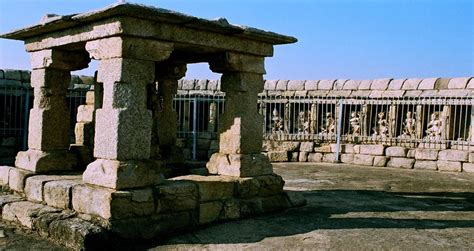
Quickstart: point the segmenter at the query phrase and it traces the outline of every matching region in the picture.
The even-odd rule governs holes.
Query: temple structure
[[[206,20],[162,9],[127,3],[119,3],[100,10],[67,16],[47,15],[40,24],[1,35],[4,38],[24,41],[26,50],[31,56],[31,83],[34,88],[34,106],[30,112],[28,150],[17,154],[15,167],[2,167],[3,178],[11,189],[23,194],[30,201],[46,203],[50,206],[73,210],[82,215],[90,215],[83,218],[122,236],[151,237],[167,231],[221,220],[232,219],[285,208],[293,205],[290,197],[282,191],[284,181],[274,174],[268,157],[261,154],[263,117],[257,111],[257,94],[264,89],[264,58],[273,56],[273,45],[295,43],[295,38],[252,28],[232,25],[224,19]],[[226,108],[220,131],[219,151],[212,156],[206,167],[213,176],[186,176],[164,181],[159,168],[173,157],[176,137],[176,115],[172,108],[172,96],[177,92],[178,80],[185,75],[187,63],[207,62],[213,72],[222,74],[221,89],[226,95]],[[57,176],[80,170],[76,157],[71,153],[68,134],[70,122],[65,99],[71,71],[87,68],[91,59],[99,61],[95,97],[89,110],[82,112],[90,115],[83,124],[95,122],[94,149],[94,161],[88,165],[80,180],[75,176]],[[67,199],[46,195],[51,191],[63,189],[66,183],[71,194]],[[157,94],[161,103],[160,109],[154,114],[147,105]],[[16,215],[14,206],[4,208],[4,219],[11,220],[8,215]],[[157,139],[157,147],[151,145],[153,136]]]

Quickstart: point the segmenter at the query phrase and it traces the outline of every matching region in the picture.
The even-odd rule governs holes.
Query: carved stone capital
[[[102,59],[119,58],[126,58],[159,62],[167,59],[171,54],[173,50],[173,44],[154,40],[140,38],[126,37],[112,37],[91,41],[86,43],[86,49],[90,54],[92,58],[100,60]]]
[[[217,56],[209,62],[210,68],[213,72],[219,73],[238,72],[242,72],[262,74],[266,73],[264,65],[264,57],[260,57],[249,55],[230,52],[226,52]]]
[[[88,67],[90,60],[88,53],[84,51],[65,51],[57,49],[49,49],[47,50],[36,51],[30,53],[31,58],[30,58],[32,69],[38,69],[49,68],[70,71],[78,70],[83,69]]]

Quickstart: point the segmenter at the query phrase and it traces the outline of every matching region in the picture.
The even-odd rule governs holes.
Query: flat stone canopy
[[[173,42],[175,52],[172,58],[178,58],[185,57],[181,54],[188,54],[184,60],[188,63],[209,61],[208,57],[200,58],[199,54],[227,51],[243,52],[260,56],[273,56],[273,45],[293,43],[297,41],[296,38],[254,28],[229,24],[226,19],[209,20],[191,16],[165,9],[129,3],[117,3],[101,9],[85,13],[60,16],[52,14],[45,16],[40,24],[35,25],[0,35],[3,38],[25,41],[26,50],[30,52],[62,46],[66,49],[74,50],[83,46],[84,42],[118,35],[154,39]]]

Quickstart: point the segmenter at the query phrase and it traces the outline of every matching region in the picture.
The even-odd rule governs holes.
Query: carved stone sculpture
[[[377,124],[377,126],[372,130],[374,131],[373,136],[378,137],[384,138],[388,136],[388,123],[386,118],[385,117],[385,112],[381,111],[383,112],[379,112],[377,116],[378,117]]]
[[[439,112],[435,112],[431,114],[430,121],[427,126],[427,130],[425,131],[426,135],[425,139],[426,138],[430,140],[439,140],[441,139],[442,127],[442,121],[440,118],[440,114]]]
[[[321,133],[319,134],[327,135],[331,135],[335,133],[335,120],[333,117],[332,113],[328,112],[325,116],[324,124],[321,128]]]
[[[272,132],[274,133],[278,132],[282,132],[284,127],[283,124],[283,120],[279,114],[278,110],[275,107],[274,110],[272,112],[272,125],[273,123]]]
[[[349,121],[350,122],[351,134],[354,136],[359,136],[360,134],[360,116],[359,112],[355,112],[355,111],[351,113],[351,117]]]
[[[403,127],[402,136],[409,137],[415,137],[416,133],[416,120],[413,116],[413,113],[410,111],[409,110],[406,114],[406,118],[404,124],[403,122]]]
[[[309,133],[309,122],[308,115],[306,111],[300,111],[298,115],[298,133],[305,133],[305,134]]]

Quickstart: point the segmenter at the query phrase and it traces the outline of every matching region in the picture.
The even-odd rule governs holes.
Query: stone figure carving
[[[349,121],[350,122],[351,134],[354,136],[359,136],[360,134],[360,113],[358,112],[353,111],[351,114],[351,117]]]
[[[320,134],[329,135],[334,134],[335,132],[335,120],[333,117],[332,113],[328,112],[325,114],[325,118],[323,126],[322,125]]]
[[[216,102],[211,102],[209,106],[209,128],[208,126],[209,131],[213,132],[214,131],[216,127],[217,111],[217,106]]]
[[[386,118],[385,117],[385,112],[382,111],[377,114],[378,121],[377,119],[377,126],[372,130],[374,131],[373,136],[377,137],[381,137],[384,138],[388,136],[388,123]]]
[[[416,133],[416,120],[413,116],[413,113],[410,111],[409,110],[406,114],[406,118],[403,124],[403,127],[402,136],[409,137],[415,137]]]
[[[309,133],[309,127],[310,121],[309,123],[308,115],[306,111],[300,111],[298,115],[298,133]]]
[[[440,114],[439,112],[435,112],[431,114],[430,118],[430,122],[428,123],[426,132],[426,136],[425,138],[432,140],[437,140],[441,139],[442,125],[442,121],[440,118]]]
[[[278,110],[275,107],[274,110],[272,112],[272,120],[273,124],[272,131],[274,133],[278,132],[282,132],[284,127],[283,124],[283,120],[279,114]]]

